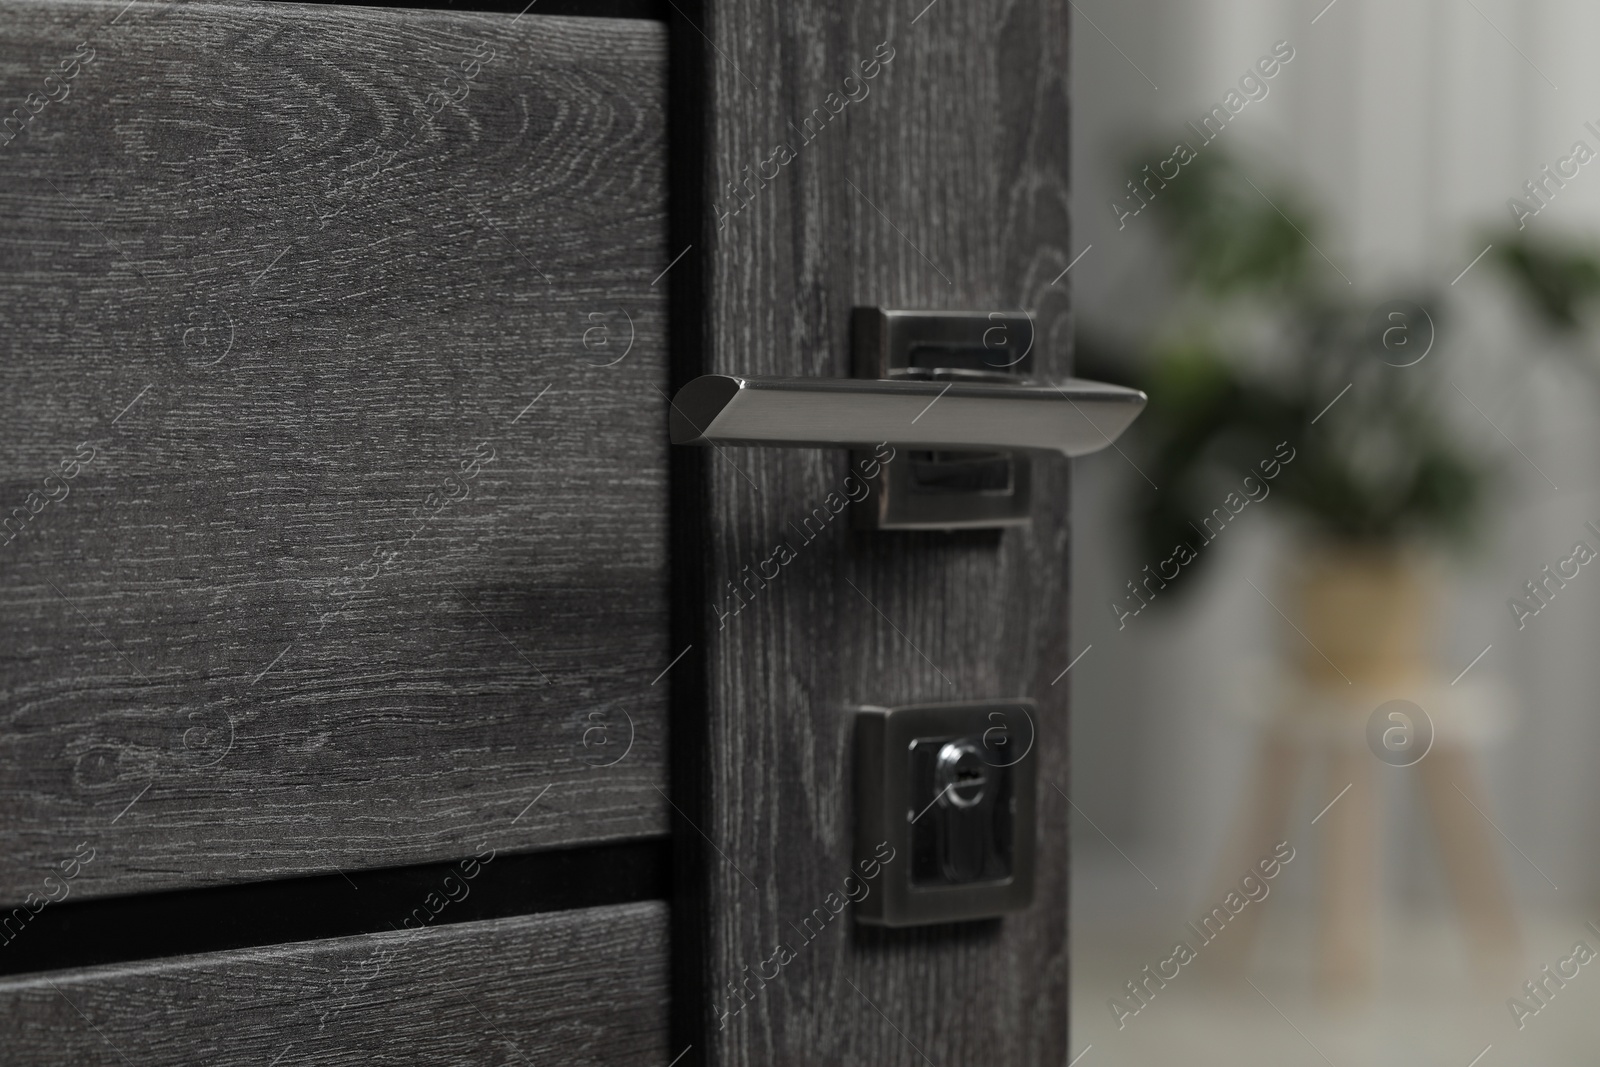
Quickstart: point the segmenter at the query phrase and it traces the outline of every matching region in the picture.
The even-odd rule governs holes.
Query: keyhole
[[[961,809],[970,809],[982,801],[988,784],[988,769],[977,746],[964,740],[946,743],[940,750],[936,766],[936,780],[942,789],[940,802]]]

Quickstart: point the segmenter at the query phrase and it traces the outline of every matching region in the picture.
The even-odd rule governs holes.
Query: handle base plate
[[[895,379],[1004,382],[1026,382],[1033,373],[1034,323],[1025,312],[936,312],[857,307],[852,318],[853,376],[860,379]],[[853,524],[857,529],[882,530],[994,529],[1029,524],[1032,507],[1032,466],[1024,452],[957,452],[901,449],[895,461],[886,467],[872,506],[853,509]]]

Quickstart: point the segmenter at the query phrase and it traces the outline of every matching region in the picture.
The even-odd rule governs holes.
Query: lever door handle
[[[696,378],[679,389],[671,404],[670,433],[674,444],[873,448],[884,443],[904,449],[904,459],[885,467],[875,501],[854,511],[856,525],[878,530],[997,528],[1028,523],[1032,512],[1032,450],[1079,456],[1109,446],[1143,410],[1147,396],[1138,390],[1072,378],[1056,384],[1034,380],[1036,324],[1025,311],[902,310],[860,306],[852,311],[852,379],[712,375]]]
[[[935,450],[980,449],[1056,451],[1071,457],[1093,452],[1111,444],[1140,414],[1147,400],[1142,391],[1074,378],[1055,385],[951,380],[844,379],[706,375],[682,386],[672,401],[670,431],[673,444],[868,448],[880,443]]]

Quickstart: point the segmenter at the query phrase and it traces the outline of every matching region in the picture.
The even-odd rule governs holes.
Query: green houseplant
[[[1525,307],[1560,352],[1600,391],[1600,351],[1593,346],[1592,337],[1597,327],[1596,314],[1600,309],[1600,248],[1592,241],[1580,239],[1537,238],[1524,231],[1512,231],[1492,236],[1493,260],[1510,280]]]
[[[1261,502],[1292,515],[1303,533],[1320,543],[1369,554],[1423,541],[1468,542],[1482,503],[1489,470],[1440,415],[1449,387],[1438,373],[1437,332],[1443,324],[1437,299],[1423,291],[1390,301],[1362,300],[1316,248],[1317,220],[1294,192],[1259,190],[1231,157],[1215,151],[1196,161],[1152,203],[1176,286],[1174,309],[1142,351],[1118,351],[1091,338],[1079,343],[1086,372],[1141,387],[1151,398],[1134,436],[1135,461],[1154,488],[1136,502],[1136,531],[1143,558],[1161,561],[1189,556],[1174,578],[1171,566],[1160,568],[1168,584],[1186,585],[1211,554],[1204,549],[1240,509]]]

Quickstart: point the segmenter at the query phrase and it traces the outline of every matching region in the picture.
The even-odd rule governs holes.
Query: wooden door
[[[842,511],[819,533],[805,520],[840,496],[851,458],[842,451],[731,448],[674,455],[678,629],[695,649],[674,674],[675,845],[686,859],[674,963],[682,1045],[702,1034],[715,1064],[1054,1064],[1067,1062],[1066,687],[1051,685],[1066,665],[1067,475],[1063,461],[1037,463],[1031,526],[969,533],[855,532]],[[695,245],[709,252],[678,280],[701,313],[683,329],[677,380],[699,373],[849,376],[852,307],[1026,309],[1036,321],[1038,375],[1059,380],[1070,371],[1070,301],[1060,277],[1069,262],[1066,4],[939,1],[903,5],[719,0],[695,11],[704,34],[678,37],[701,72],[706,203]],[[852,874],[852,706],[1018,697],[1039,699],[1037,877],[1033,907],[1002,919],[894,931],[836,922],[811,940],[796,927]],[[783,543],[795,557],[752,595],[745,581]]]
[[[1045,3],[884,6],[616,1],[388,8],[295,3],[3,0],[0,30],[0,757],[0,1043],[15,1063],[1025,1063],[1065,1063],[1066,947],[1064,716],[1066,470],[1037,463],[1032,525],[999,533],[858,533],[840,516],[735,613],[728,589],[843,480],[846,452],[670,449],[671,390],[707,371],[848,376],[852,306],[1023,308],[1037,321],[1039,374],[1064,377],[1070,359],[1064,13]],[[895,931],[856,926],[847,912],[748,1001],[727,996],[850,871],[851,705],[1020,696],[1041,701],[1037,887],[1031,909],[1002,919]]]
[[[0,866],[5,1062],[375,1062],[540,1060],[655,1063],[667,1060],[666,687],[650,685],[668,663],[665,287],[651,284],[667,265],[666,32],[661,22],[286,4],[136,4],[121,1],[6,4],[0,80],[11,118],[0,154],[4,510]]]

